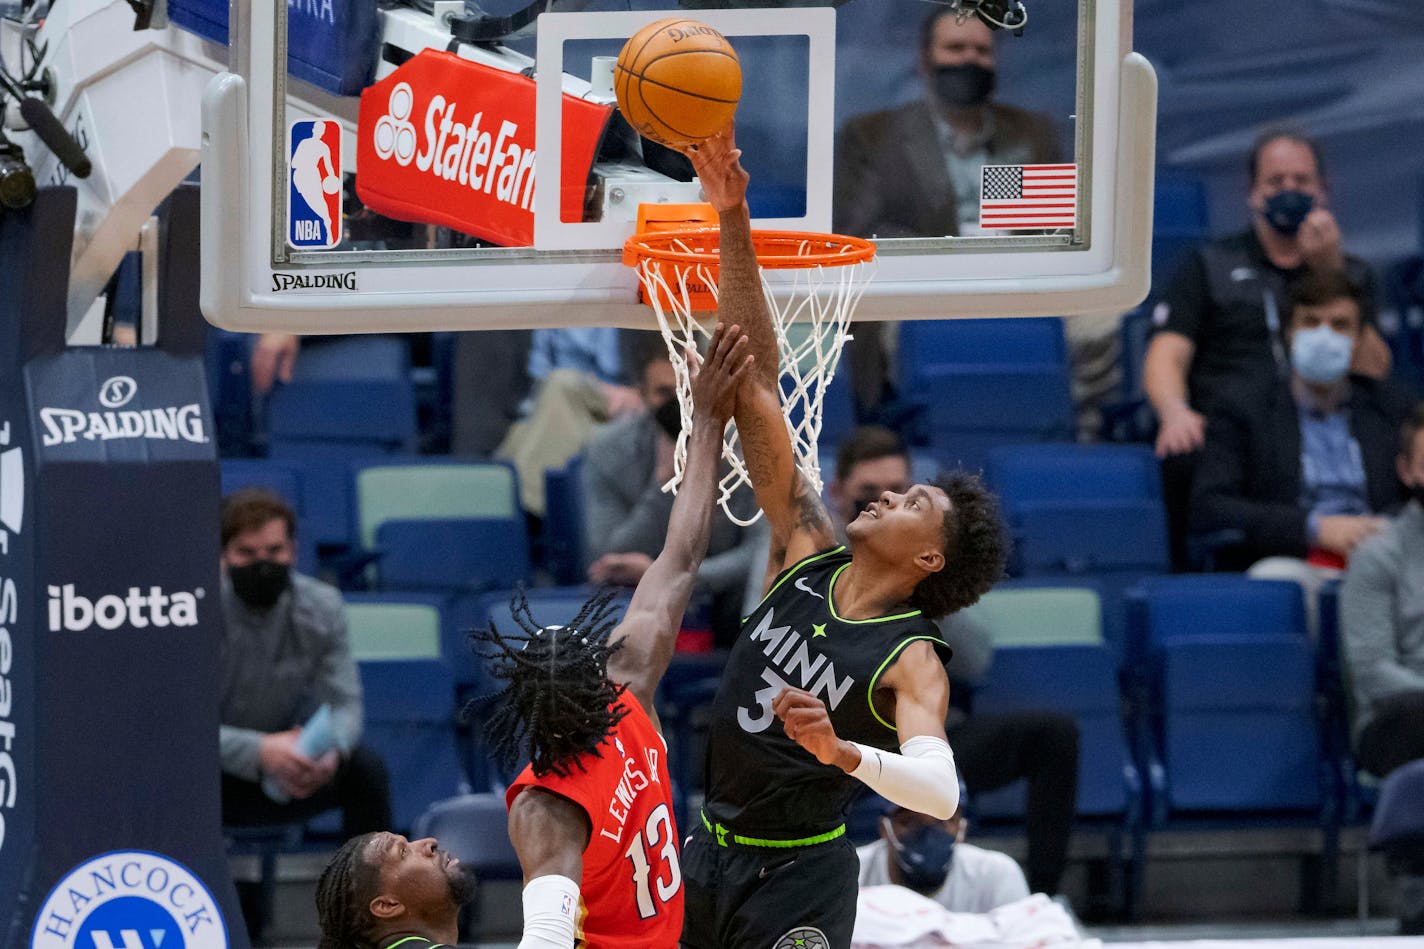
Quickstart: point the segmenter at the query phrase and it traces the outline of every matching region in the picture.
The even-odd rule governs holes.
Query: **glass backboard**
[[[877,244],[876,272],[856,312],[860,320],[1061,314],[1129,308],[1148,291],[1156,80],[1148,62],[1131,52],[1131,0],[1022,0],[1023,29],[991,30],[973,8],[982,0],[655,0],[651,2],[402,0],[377,7],[324,0],[290,0],[285,4],[233,4],[232,70],[211,81],[203,105],[203,310],[211,321],[232,330],[311,333],[591,325],[652,326],[634,271],[621,262],[621,245],[635,230],[638,212],[699,201],[700,193],[685,157],[638,135],[616,109],[611,67],[626,39],[650,22],[671,17],[695,19],[723,33],[737,51],[744,80],[736,131],[752,181],[749,198],[755,228],[853,233]]]

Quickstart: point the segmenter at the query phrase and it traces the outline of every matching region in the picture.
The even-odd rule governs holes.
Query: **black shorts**
[[[681,856],[685,890],[685,916],[681,944],[686,949],[847,949],[850,945],[856,913],[859,864],[854,846],[845,836],[823,843],[797,848],[752,847],[735,844],[719,846],[715,836],[698,823],[683,848]]]

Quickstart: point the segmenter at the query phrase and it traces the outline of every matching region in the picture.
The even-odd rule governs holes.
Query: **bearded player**
[[[886,491],[848,526],[849,550],[835,544],[833,523],[820,499],[796,465],[779,395],[776,334],[764,299],[745,200],[748,179],[730,128],[687,152],[720,222],[719,320],[743,327],[756,362],[738,392],[735,416],[748,471],[772,533],[767,595],[748,618],[725,666],[709,725],[705,804],[682,854],[687,906],[682,941],[685,947],[848,947],[854,923],[858,862],[843,821],[862,784],[897,804],[945,820],[957,810],[959,781],[944,729],[949,692],[946,647],[932,621],[973,603],[1003,575],[1007,544],[994,500],[976,477],[954,475],[898,493]]]
[[[610,632],[610,593],[594,598],[568,627],[539,627],[525,607],[515,613],[527,635],[508,639],[491,629],[477,637],[492,649],[493,673],[507,684],[486,727],[495,753],[509,763],[527,757],[531,762],[507,790],[509,834],[524,873],[522,949],[556,949],[675,945],[682,925],[683,897],[677,832],[672,811],[671,783],[653,697],[674,652],[675,640],[707,546],[723,434],[741,377],[749,372],[748,342],[737,327],[716,327],[705,363],[692,381],[694,408],[684,479],[671,511],[665,547],[638,584],[622,621]]]

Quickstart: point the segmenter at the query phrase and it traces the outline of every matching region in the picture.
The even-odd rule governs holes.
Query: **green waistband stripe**
[[[731,833],[722,825],[712,823],[703,810],[701,816],[705,828],[716,837],[717,844],[724,847],[728,846],[728,841],[744,846],[771,848],[791,848],[815,845],[836,839],[846,834],[846,826],[842,824],[832,830],[813,836],[795,839],[771,839],[748,837]]]

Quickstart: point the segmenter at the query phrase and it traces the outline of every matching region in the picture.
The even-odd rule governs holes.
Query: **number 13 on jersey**
[[[645,827],[634,835],[624,856],[632,863],[632,877],[636,890],[637,907],[640,918],[649,919],[658,913],[660,906],[672,898],[679,890],[682,883],[674,824],[667,803],[661,803],[649,814]],[[655,868],[649,858],[649,853],[654,853],[658,860],[655,878],[653,872]]]

